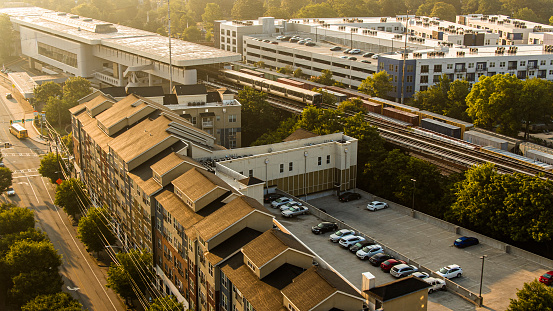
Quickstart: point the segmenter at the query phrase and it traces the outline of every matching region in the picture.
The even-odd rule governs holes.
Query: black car
[[[283,196],[275,193],[270,193],[265,195],[264,196],[264,201],[265,203],[269,203]]]
[[[385,261],[390,259],[394,259],[394,257],[390,255],[383,253],[379,253],[381,254],[376,254],[369,258],[369,262],[374,266],[380,266],[381,263]]]
[[[361,241],[363,242],[358,242],[356,243],[348,249],[352,252],[355,253],[359,250],[366,246],[372,245],[376,244],[375,243],[368,241]]]
[[[320,234],[328,232],[334,232],[338,230],[338,226],[336,223],[328,222],[322,222],[317,225],[312,227],[312,229],[311,229],[314,234]]]
[[[344,54],[348,54],[352,49],[347,49],[343,51]]]
[[[357,200],[361,198],[361,195],[358,193],[346,192],[339,195],[339,201],[343,202],[347,202],[353,200]]]
[[[361,56],[366,57],[371,57],[375,54],[374,53],[368,52],[366,53],[365,53]]]

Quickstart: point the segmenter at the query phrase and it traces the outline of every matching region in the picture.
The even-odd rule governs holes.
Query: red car
[[[393,266],[401,264],[407,264],[405,261],[401,260],[394,259],[390,259],[385,261],[379,265],[384,272],[389,272]]]
[[[539,282],[544,283],[544,284],[549,286],[550,285],[553,283],[553,271],[550,271],[539,277]]]

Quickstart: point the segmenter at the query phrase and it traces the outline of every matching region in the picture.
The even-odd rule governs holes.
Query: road
[[[77,299],[89,310],[125,310],[124,305],[116,294],[111,290],[105,287],[107,267],[99,267],[94,258],[87,253],[85,247],[76,236],[76,228],[66,214],[53,204],[55,193],[54,188],[46,178],[41,177],[38,171],[41,154],[47,152],[48,146],[32,139],[20,140],[9,133],[9,120],[14,120],[32,117],[32,110],[25,111],[14,99],[7,100],[4,95],[9,91],[0,86],[0,121],[2,125],[0,132],[0,142],[10,142],[10,148],[1,148],[5,166],[11,169],[13,173],[13,187],[17,195],[9,198],[3,195],[2,200],[12,202],[20,206],[25,206],[34,210],[37,227],[47,233],[54,246],[63,259],[63,263],[60,271],[64,282],[63,290]],[[30,136],[36,137],[37,133],[32,128],[31,123],[25,124]]]

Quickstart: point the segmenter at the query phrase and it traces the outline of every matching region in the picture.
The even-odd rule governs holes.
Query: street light
[[[479,297],[480,297],[479,306],[482,307],[483,301],[481,293],[482,293],[483,278],[484,266],[485,259],[487,256],[488,255],[484,255],[479,258],[482,259],[481,276],[480,280],[480,284]]]
[[[413,180],[413,185],[412,202],[412,214],[414,213],[415,201],[415,197],[416,183],[416,179],[411,179],[412,182]]]

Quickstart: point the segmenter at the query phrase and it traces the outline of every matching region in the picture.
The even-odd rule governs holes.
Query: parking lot
[[[457,264],[463,268],[463,276],[453,281],[477,294],[480,286],[481,256],[486,255],[482,293],[484,300],[484,308],[490,310],[505,310],[509,303],[509,298],[516,298],[517,288],[521,288],[525,282],[531,281],[549,269],[538,264],[510,254],[485,244],[481,244],[464,249],[458,249],[452,246],[453,241],[460,236],[439,227],[401,213],[391,204],[390,208],[373,212],[365,210],[371,196],[361,192],[363,196],[361,200],[341,204],[335,196],[330,196],[309,200],[310,204],[325,210],[331,215],[413,260],[434,271],[446,265]],[[305,215],[290,219],[277,216],[279,221],[310,248],[357,287],[361,289],[361,273],[367,271],[375,275],[377,286],[395,280],[392,276],[381,271],[379,267],[374,267],[366,261],[361,261],[351,252],[328,240],[330,233],[315,235],[311,233],[310,228],[318,223],[319,219],[312,215]],[[436,292],[429,296],[429,310],[473,310],[480,309],[473,304],[454,294],[446,292]],[[270,209],[277,215],[278,210]]]

